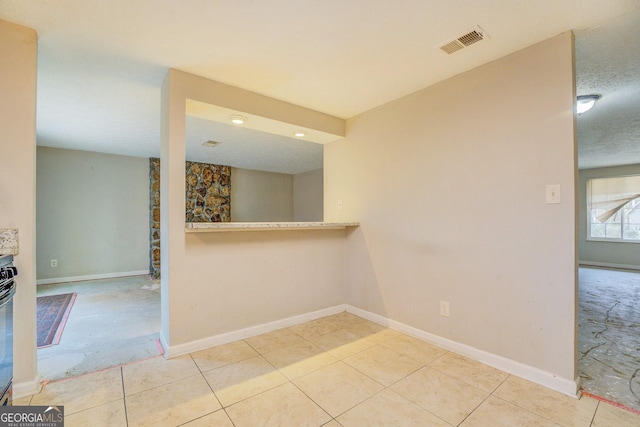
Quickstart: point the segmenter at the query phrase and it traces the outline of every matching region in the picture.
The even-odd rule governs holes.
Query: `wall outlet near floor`
[[[58,267],[58,260],[56,259],[52,259],[51,262],[51,267],[54,268]]]
[[[444,301],[440,301],[440,315],[446,317],[450,317],[449,302]]]
[[[343,206],[343,201],[341,198],[339,201],[338,199],[337,208],[338,210],[342,210]]]

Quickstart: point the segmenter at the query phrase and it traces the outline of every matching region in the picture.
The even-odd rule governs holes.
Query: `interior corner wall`
[[[231,179],[232,196],[231,201],[231,221],[236,222],[286,222],[293,221],[294,203],[293,193],[294,175],[236,168],[232,168]]]
[[[629,242],[614,242],[592,241],[587,240],[587,198],[586,194],[587,180],[595,178],[604,178],[629,175],[640,175],[640,164],[614,167],[586,169],[579,170],[579,259],[581,264],[618,268],[631,268],[640,270],[640,244]]]
[[[0,144],[4,161],[0,173],[0,198],[2,205],[0,212],[0,228],[18,228],[19,253],[15,257],[15,264],[19,272],[14,305],[14,395],[36,393],[38,385],[36,347],[35,206],[36,118],[37,35],[34,30],[0,20],[0,44],[2,51],[0,58]]]
[[[297,174],[293,176],[293,220],[297,222],[323,222],[323,169],[318,169],[307,172]]]
[[[325,146],[325,221],[358,220],[362,226],[349,235],[346,279],[349,304],[443,338],[546,372],[547,378],[560,378],[576,393],[576,177],[573,34],[567,32],[357,116],[347,121],[347,137]],[[549,184],[561,185],[561,204],[545,204],[545,187]],[[439,301],[450,303],[450,318],[439,315]],[[338,211],[338,200],[343,200],[343,208]]]
[[[143,274],[149,270],[149,159],[143,158],[38,146],[37,151],[37,276],[39,280],[50,281],[57,278],[67,278],[134,274]],[[58,260],[58,268],[51,267],[51,259]]]

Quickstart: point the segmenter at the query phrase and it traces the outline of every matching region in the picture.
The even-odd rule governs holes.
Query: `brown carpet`
[[[48,347],[59,343],[61,335],[70,311],[77,294],[75,292],[55,295],[37,297],[37,348]]]

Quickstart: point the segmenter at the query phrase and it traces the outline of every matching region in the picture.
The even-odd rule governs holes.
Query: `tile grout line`
[[[223,411],[227,417],[234,427],[237,426],[233,420],[229,415],[222,403],[206,378],[204,373],[194,358],[192,353],[188,353],[188,355],[195,365],[203,379],[211,391],[219,405],[220,405],[220,409],[214,411],[188,421],[184,423],[180,424],[182,426],[215,413],[219,411]],[[246,358],[242,360],[247,360]],[[215,368],[211,370],[218,369]]]
[[[491,392],[477,405],[457,424],[458,426],[464,423],[473,413],[491,397],[493,396],[493,392]]]
[[[391,387],[411,375],[424,368],[432,369],[439,372],[436,368],[431,368],[428,364],[448,353],[448,352],[438,356],[429,362],[423,362],[407,356],[405,356],[421,364],[419,367],[411,372],[395,381],[388,386],[382,383],[345,361],[345,359],[378,347],[384,348],[400,355],[396,350],[390,348],[384,345],[384,342],[379,342],[371,347],[355,353],[342,359],[336,358],[338,360],[329,365],[310,372],[296,379],[302,378],[327,367],[341,362],[345,365],[353,369],[360,374],[383,387],[382,389],[350,408],[337,415],[336,417],[331,418],[337,422],[336,418],[370,399],[386,390],[397,394],[404,399],[413,404],[417,407],[437,418],[443,420],[438,416],[430,411],[429,411],[412,401],[392,390]],[[309,396],[294,383],[293,380],[288,380],[306,396],[323,410],[328,413],[323,407],[310,396]],[[329,351],[322,349],[324,353],[329,353]],[[442,373],[454,379],[449,374]],[[340,330],[348,330],[345,328],[341,328]],[[485,399],[491,395],[491,392]],[[312,342],[311,344],[318,345]]]
[[[425,408],[418,403],[406,397],[390,388],[397,384],[401,381],[408,377],[425,368],[435,371],[452,379],[459,381],[464,382],[450,375],[433,368],[427,364],[425,364],[415,371],[401,378],[385,388],[385,389],[396,394],[417,407],[448,424],[450,423],[438,415]],[[458,426],[479,407],[491,394],[490,392],[483,400],[480,404],[475,407],[461,422],[457,424]],[[469,384],[465,383],[467,385],[471,387],[478,388]]]
[[[596,416],[596,414],[598,410],[600,405],[600,401],[599,400],[594,411],[593,415],[589,424],[589,426],[592,426]]]
[[[234,427],[236,427],[236,424],[227,411],[228,410],[224,407],[223,406],[222,410],[230,421]]]
[[[121,381],[122,383],[123,403],[125,414],[125,421],[127,427],[129,425],[126,399],[125,386],[124,375],[122,365],[120,368]]]
[[[330,420],[326,423],[322,424],[324,425],[336,419],[323,407],[310,396],[306,393],[291,380],[289,380],[289,383],[302,393],[305,396],[319,408],[330,417]],[[301,378],[303,377],[298,377]]]
[[[562,425],[558,421],[548,417],[545,415],[540,414],[522,406],[518,401],[511,401],[496,395],[494,395],[494,392],[497,391],[497,387],[491,394],[496,398],[501,400],[516,407],[520,409],[543,419],[559,425]],[[516,376],[509,374],[509,376],[503,383],[507,381],[508,378],[520,378]],[[596,405],[596,409],[594,411],[594,417],[597,410],[598,405]]]
[[[345,362],[344,359],[340,359],[334,356],[337,360],[328,365],[323,367],[307,373],[295,379],[296,380],[300,379],[319,371],[319,370],[341,363],[346,366],[354,370],[369,379],[375,382],[383,387],[383,389],[371,396],[354,406],[346,410],[339,414],[335,417],[328,413],[326,409],[323,407],[310,396],[301,389],[294,382],[294,380],[290,380],[287,378],[292,385],[293,385],[299,390],[326,413],[334,420],[337,422],[336,418],[342,415],[355,407],[386,389],[385,385],[379,382]],[[330,354],[329,351],[322,348],[323,353]],[[312,344],[317,346],[321,348],[321,347],[314,343],[306,339],[308,341]],[[351,355],[347,357],[351,357]]]
[[[136,396],[140,394],[163,387],[173,384],[177,383],[178,382],[197,377],[199,373],[195,373],[195,374],[190,375],[168,382],[153,386],[149,388],[135,392],[127,396],[131,397]]]
[[[287,381],[284,383],[260,392],[251,396],[246,397],[238,401],[226,406],[223,405],[209,383],[204,376],[204,372],[202,371],[197,363],[190,352],[189,355],[192,359],[209,387],[219,403],[222,409],[235,427],[235,423],[227,411],[227,407],[228,408],[252,398],[259,395],[263,394],[287,383],[287,382],[291,383],[291,380],[287,377],[276,367],[267,359],[248,343],[247,343],[252,349],[258,353],[258,354],[242,360],[215,368],[205,372],[208,372],[241,362],[252,358],[259,357],[271,366],[274,370],[282,375]]]
[[[193,357],[192,353],[189,353],[188,355],[198,370],[198,371],[205,382],[211,391],[219,405],[220,405],[220,408],[224,410],[224,405],[223,407],[222,403],[216,394],[211,385],[207,380],[203,372],[200,367],[196,361]],[[210,413],[203,415],[203,417],[211,414],[216,412],[218,411],[214,411]],[[232,419],[229,416],[225,410],[225,413],[230,420]],[[235,427],[235,422],[234,424],[232,420],[232,425],[233,423]]]
[[[263,355],[270,352],[261,353],[248,342],[246,343],[257,352],[258,352],[260,357],[264,360],[286,379],[288,383],[289,383],[302,393],[312,402],[316,405],[332,419],[323,425],[335,420],[335,417],[328,413],[326,409],[324,408],[310,396],[297,386],[292,379],[286,376],[283,372]],[[323,353],[329,354],[328,350],[326,350],[310,340],[299,334],[289,328],[282,328],[288,330],[308,343],[321,349]],[[299,377],[295,378],[295,380],[299,379],[325,368],[343,361],[334,356],[337,360],[328,365],[305,374]],[[290,345],[279,348],[271,351],[279,351],[296,345],[295,343]],[[268,389],[271,390],[287,383]],[[321,334],[317,336],[322,336],[327,334]],[[336,331],[332,331],[327,333],[328,334]]]
[[[493,391],[490,396],[503,402],[507,404],[511,405],[536,417],[541,418],[545,420],[555,424],[561,427],[561,424],[555,420],[539,414],[521,406],[516,402],[509,401],[499,396],[493,394]],[[475,408],[474,411],[478,409],[479,408]],[[596,412],[594,411],[594,417]],[[512,377],[511,373],[509,376]],[[488,399],[489,395],[487,398]]]

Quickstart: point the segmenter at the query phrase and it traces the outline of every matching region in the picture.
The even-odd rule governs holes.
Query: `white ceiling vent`
[[[462,49],[487,38],[486,33],[478,26],[469,31],[439,46],[441,50],[448,54],[451,54]]]

